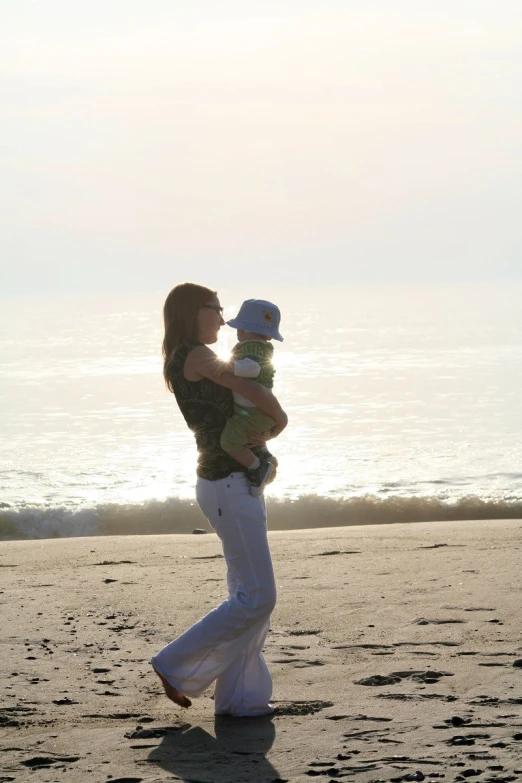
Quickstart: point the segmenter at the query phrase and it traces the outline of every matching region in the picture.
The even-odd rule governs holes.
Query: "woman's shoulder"
[[[183,344],[183,348],[184,352],[188,355],[195,356],[203,356],[214,355],[212,351],[205,344],[195,341],[188,341]]]
[[[201,344],[193,340],[186,340],[176,345],[172,351],[167,364],[167,372],[172,384],[175,384],[183,374],[187,358],[191,353],[194,350]]]
[[[194,339],[187,339],[176,345],[173,352],[175,356],[176,355],[187,354],[198,348],[205,348],[204,344]]]
[[[171,361],[172,365],[178,368],[183,366],[188,356],[194,353],[194,351],[198,351],[205,348],[203,344],[195,340],[186,340],[176,345],[171,354]]]

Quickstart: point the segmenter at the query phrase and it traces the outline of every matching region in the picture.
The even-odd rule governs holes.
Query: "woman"
[[[251,380],[235,377],[207,346],[216,342],[219,330],[224,324],[222,309],[216,292],[190,282],[177,285],[169,294],[164,305],[165,336],[163,343],[164,375],[168,388],[174,393],[183,416],[195,435],[198,453],[196,495],[199,506],[221,540],[227,567],[229,598],[154,656],[150,662],[162,681],[167,697],[184,708],[191,705],[190,696],[197,697],[215,680],[215,713],[249,717],[270,714],[274,709],[270,704],[272,682],[262,651],[276,599],[275,583],[267,537],[266,510],[263,496],[252,497],[242,466],[220,448],[220,436],[227,419],[234,411],[232,390],[245,395],[277,423],[267,437],[275,437],[287,426],[287,417],[270,391]],[[253,434],[251,443],[262,446],[262,438]]]

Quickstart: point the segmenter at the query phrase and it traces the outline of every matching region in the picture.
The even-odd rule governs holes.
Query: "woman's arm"
[[[257,405],[262,412],[274,419],[275,425],[270,432],[264,434],[264,440],[276,437],[285,429],[288,423],[288,417],[280,405],[277,399],[270,389],[262,386],[255,381],[244,379],[235,379],[244,381],[249,386],[246,391],[237,390]]]
[[[222,361],[206,346],[197,346],[188,354],[184,367],[184,374],[187,380],[196,381],[207,378],[220,385],[237,392],[248,398],[264,413],[274,419],[276,423],[271,433],[271,437],[275,437],[287,426],[288,417],[271,391],[252,380],[239,377],[233,375],[231,364]]]

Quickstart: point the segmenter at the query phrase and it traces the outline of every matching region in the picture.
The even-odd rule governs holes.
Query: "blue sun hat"
[[[266,336],[282,342],[283,338],[279,331],[280,319],[281,318],[279,308],[269,301],[256,299],[250,299],[244,301],[236,318],[227,321],[227,325],[237,329],[241,329]]]

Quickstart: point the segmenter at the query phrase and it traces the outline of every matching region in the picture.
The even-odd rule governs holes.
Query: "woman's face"
[[[219,330],[225,323],[222,317],[222,310],[218,297],[212,297],[204,306],[199,309],[197,322],[198,326],[198,333],[200,341],[206,345],[216,343]]]

